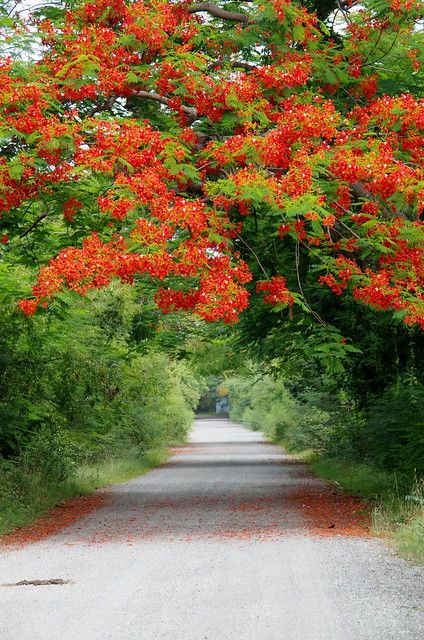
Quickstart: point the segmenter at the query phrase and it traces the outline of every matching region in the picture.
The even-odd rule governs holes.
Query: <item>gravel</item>
[[[7,586],[0,587],[0,640],[161,640],[377,640],[420,639],[424,637],[424,570],[398,558],[381,540],[337,535],[337,528],[324,536],[312,535],[308,522],[309,514],[289,499],[292,492],[306,486],[320,491],[323,484],[303,473],[299,465],[291,464],[279,448],[266,443],[261,435],[225,420],[197,420],[189,446],[177,448],[169,462],[143,476],[109,489],[110,499],[101,508],[52,537],[24,547],[0,550],[0,582]],[[61,580],[65,583],[45,584],[50,580]]]

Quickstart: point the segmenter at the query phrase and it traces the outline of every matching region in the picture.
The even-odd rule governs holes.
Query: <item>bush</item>
[[[415,471],[420,474],[424,474],[424,386],[414,381],[404,381],[387,388],[368,411],[365,435],[370,454],[378,463],[387,468],[396,469],[411,473]]]
[[[243,419],[250,428],[260,429],[265,433],[267,437],[274,441],[282,441],[285,439],[287,432],[295,423],[298,418],[298,407],[296,401],[293,400],[281,381],[276,381],[266,376],[258,385],[258,388],[254,394],[251,402],[251,406],[245,412]]]
[[[330,414],[313,406],[311,407],[307,406],[301,407],[297,407],[297,413],[296,418],[284,434],[284,439],[289,449],[295,451],[300,451],[312,449],[318,453],[326,452],[334,434],[334,425],[332,422]]]
[[[304,405],[293,397],[285,386],[283,381],[267,376],[254,380],[250,378],[241,379],[236,377],[228,382],[230,393],[230,417],[235,420],[243,421],[249,428],[263,431],[269,439],[284,443],[293,450],[302,450],[308,448],[322,450],[331,438],[329,425],[330,421],[330,415],[315,407]]]
[[[28,513],[38,513],[36,505],[38,498],[44,506],[54,499],[56,487],[75,481],[80,466],[126,459],[135,462],[131,466],[137,469],[150,450],[163,449],[168,443],[184,440],[193,419],[200,392],[199,383],[186,365],[165,353],[159,353],[153,339],[149,339],[149,345],[140,335],[140,307],[135,302],[137,291],[129,286],[113,283],[109,289],[93,292],[88,300],[74,299],[71,306],[59,305],[49,313],[26,318],[16,310],[16,300],[12,300],[0,310],[1,331],[0,336],[0,516],[15,524],[28,519]],[[135,322],[138,328],[137,332],[132,329]]]
[[[284,380],[268,376],[264,376],[258,380],[253,378],[235,379],[230,380],[230,415],[233,419],[242,421],[250,428],[263,431],[270,440],[283,443],[290,452],[298,452],[310,449],[321,455],[347,460],[354,459],[373,458],[373,453],[367,445],[364,414],[357,414],[345,396],[341,394],[339,399],[336,394],[328,398],[325,393],[308,392],[295,399],[288,389]]]
[[[112,427],[112,443],[120,451],[136,448],[141,453],[155,446],[163,445],[171,441],[180,441],[185,439],[194,417],[193,407],[197,404],[200,393],[195,381],[186,367],[179,363],[175,364],[165,354],[154,353],[143,356],[136,356],[123,368],[121,386],[114,402],[115,414],[121,417]]]
[[[39,475],[41,480],[52,484],[66,480],[74,474],[76,468],[77,458],[77,449],[72,443],[68,434],[61,428],[54,430],[47,428],[43,428],[35,433],[16,462],[17,466],[21,467],[22,473],[28,476],[32,476]]]
[[[251,389],[255,383],[254,379],[250,378],[233,377],[225,381],[227,387],[229,392],[229,400],[230,408],[229,415],[230,419],[236,422],[242,422],[244,413],[249,406],[251,398]]]

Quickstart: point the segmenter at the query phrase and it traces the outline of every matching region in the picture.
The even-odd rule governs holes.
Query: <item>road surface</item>
[[[190,444],[177,450],[169,462],[139,478],[108,489],[109,499],[101,508],[52,537],[21,548],[0,550],[0,582],[9,585],[22,581],[61,579],[65,584],[7,586],[0,587],[0,640],[379,640],[422,639],[423,635],[423,571],[394,556],[380,540],[339,535],[315,536],[306,523],[308,504],[301,505],[290,497],[306,485],[319,487],[320,481],[310,478],[299,465],[289,462],[279,447],[265,443],[261,435],[225,420],[196,420]]]

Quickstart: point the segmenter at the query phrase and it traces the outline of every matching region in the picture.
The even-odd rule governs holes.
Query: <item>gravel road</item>
[[[0,587],[0,640],[381,640],[420,639],[424,637],[424,569],[411,566],[393,555],[381,541],[362,537],[312,535],[306,520],[307,505],[298,506],[288,497],[304,485],[320,487],[320,481],[309,477],[300,466],[290,462],[278,447],[265,443],[261,435],[223,419],[196,420],[190,444],[177,449],[169,462],[139,478],[107,489],[108,499],[104,506],[52,537],[18,549],[0,549],[0,583],[11,585],[21,581],[63,579],[66,584],[5,586]]]

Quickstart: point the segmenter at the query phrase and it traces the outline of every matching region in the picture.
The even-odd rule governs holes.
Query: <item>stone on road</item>
[[[0,640],[351,640],[387,640],[423,638],[423,571],[394,556],[381,540],[343,535],[317,536],[308,524],[308,506],[292,498],[312,489],[319,490],[321,484],[286,457],[279,447],[266,443],[261,435],[223,419],[196,420],[190,444],[177,448],[169,462],[139,478],[107,489],[108,499],[102,507],[52,537],[20,548],[2,548],[0,554]],[[63,584],[28,584],[30,581],[64,580]]]

